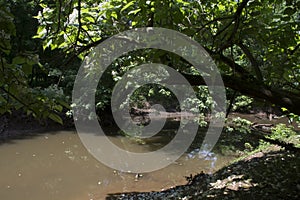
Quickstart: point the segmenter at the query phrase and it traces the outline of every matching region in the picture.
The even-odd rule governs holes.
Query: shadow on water
[[[236,157],[219,155],[214,153],[201,152],[195,148],[182,156],[174,163],[163,169],[149,173],[141,174],[134,174],[119,172],[105,166],[91,156],[82,144],[76,132],[72,131],[48,131],[42,130],[32,133],[24,133],[5,141],[1,143],[0,148],[1,161],[0,164],[0,199],[14,200],[15,199],[31,199],[58,200],[63,199],[67,200],[92,199],[104,199],[107,194],[120,192],[141,191],[161,190],[169,188],[175,185],[186,184],[185,176],[194,175],[200,171],[204,171],[210,173],[222,167]],[[178,126],[178,122],[171,122],[166,125],[164,130],[154,137],[147,139],[141,143],[121,135],[112,134],[112,132],[107,135],[112,142],[120,146],[126,146],[137,152],[147,152],[160,148],[170,141],[175,134],[174,129]],[[199,131],[199,135],[204,135],[204,132]],[[116,131],[114,127],[109,131]]]
[[[28,199],[61,200],[104,199],[107,194],[129,192],[135,191],[139,192],[156,190],[157,191],[165,190],[176,185],[182,185],[187,183],[186,177],[197,174],[202,171],[207,175],[213,173],[235,159],[237,155],[236,151],[245,149],[243,140],[235,133],[230,134],[224,133],[221,136],[219,141],[212,152],[199,150],[206,132],[206,128],[200,128],[194,141],[188,151],[175,162],[163,169],[149,173],[141,174],[132,174],[120,172],[107,167],[92,157],[84,147],[75,131],[52,131],[46,128],[33,133],[29,131],[19,133],[9,139],[0,142],[0,153],[1,157],[0,168],[0,199],[14,200],[15,199]],[[126,137],[118,133],[118,127],[107,127],[105,131],[106,135],[114,144],[134,152],[147,152],[159,149],[170,141],[175,135],[179,125],[179,121],[173,120],[167,122],[163,130],[158,134],[152,137],[141,141]],[[251,143],[254,147],[258,144],[258,140],[251,138]]]
[[[55,135],[60,133],[60,131],[73,131],[75,135],[76,133],[74,128],[55,127],[51,127],[51,128],[43,126],[38,126],[40,127],[36,129],[26,130],[21,130],[23,129],[17,130],[6,130],[2,133],[0,135],[0,145],[7,144],[14,144],[19,140],[29,140],[34,139],[43,135]]]
[[[267,153],[260,152],[240,161],[224,167],[212,174],[201,173],[191,178],[188,184],[179,186],[160,192],[135,192],[119,194],[109,194],[105,200],[124,199],[180,199],[184,197],[188,197],[188,199],[243,199],[299,199],[300,195],[300,170],[299,172],[300,157],[299,152],[291,152],[279,150],[275,150]]]

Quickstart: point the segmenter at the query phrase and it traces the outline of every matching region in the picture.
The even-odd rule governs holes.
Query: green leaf
[[[123,7],[120,11],[121,12],[122,12],[134,4],[135,1],[132,1],[130,2]]]
[[[95,23],[95,19],[93,17],[89,16],[88,16],[83,19],[83,20],[88,22]]]
[[[226,7],[224,5],[220,4],[218,4],[218,6],[219,10],[224,11],[225,11]]]
[[[50,46],[51,50],[53,50],[57,48],[59,46],[55,43],[51,43]]]
[[[0,103],[5,104],[7,102],[5,98],[2,98],[4,97],[0,95]]]
[[[70,105],[66,102],[62,100],[57,100],[57,102],[63,106],[68,109],[71,109]]]
[[[59,105],[57,105],[53,108],[57,111],[60,112],[63,110],[63,106]]]
[[[48,42],[43,44],[43,48],[44,50],[52,44],[52,39],[51,39],[47,41]]]
[[[63,119],[62,121],[61,117],[56,114],[52,113],[50,113],[49,118],[56,122],[60,124],[63,124]]]
[[[112,12],[111,15],[111,17],[115,18],[113,19],[118,19],[118,16],[116,12]]]
[[[141,8],[134,10],[129,12],[128,15],[134,14],[135,15],[142,10],[141,9]]]
[[[25,63],[22,65],[22,69],[24,73],[28,76],[28,75],[32,74],[32,65]]]
[[[42,36],[47,32],[46,29],[45,25],[41,25],[38,27],[37,34],[38,36]]]
[[[17,104],[15,107],[16,110],[20,110],[18,109],[25,107],[21,104]]]
[[[38,4],[43,8],[47,8],[48,7],[47,4],[43,3]]]
[[[190,3],[187,2],[182,0],[177,0],[177,3],[182,4],[185,6],[188,6]]]
[[[13,58],[12,63],[13,64],[21,64],[26,63],[26,57],[22,56],[17,56]]]
[[[132,21],[132,24],[130,25],[134,26],[138,23],[136,21]]]

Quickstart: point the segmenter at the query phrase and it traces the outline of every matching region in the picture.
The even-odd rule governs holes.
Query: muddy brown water
[[[207,173],[212,173],[232,161],[236,157],[213,154],[213,159],[206,160],[198,158],[197,153],[191,156],[190,152],[186,153],[174,163],[160,170],[143,174],[137,179],[135,174],[119,172],[104,165],[93,157],[84,147],[75,131],[58,131],[40,134],[33,137],[11,140],[7,142],[0,144],[0,199],[11,200],[23,199],[38,200],[93,200],[104,199],[107,194],[124,192],[141,191],[160,191],[178,185],[187,183],[185,177],[203,171]],[[130,146],[130,150],[137,152],[144,152],[150,149],[157,149],[157,146],[163,146],[165,142],[165,138],[160,136],[153,138],[143,145],[122,136],[107,136],[115,144],[119,146]],[[252,121],[262,122],[262,120],[255,117],[251,116]],[[247,116],[237,115],[246,118]]]
[[[75,131],[61,131],[45,133],[29,138],[17,139],[0,145],[0,153],[1,157],[0,166],[0,199],[11,200],[21,199],[42,200],[89,200],[104,199],[107,194],[121,192],[163,190],[176,185],[185,184],[186,182],[185,176],[192,174],[196,174],[202,171],[209,173],[215,171],[235,158],[216,155],[216,160],[209,160],[199,159],[196,155],[193,159],[188,157],[189,154],[185,154],[174,163],[163,169],[149,173],[142,174],[142,176],[137,179],[135,174],[120,172],[105,166],[94,158],[84,147]],[[160,145],[160,138],[152,142],[142,145],[122,136],[108,136],[113,143],[121,145],[130,145],[131,149],[141,152],[154,146]]]

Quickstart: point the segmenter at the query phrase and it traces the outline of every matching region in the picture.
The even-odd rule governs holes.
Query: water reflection
[[[204,144],[204,149],[202,150],[199,148],[193,150],[186,155],[186,159],[196,159],[210,161],[210,165],[209,169],[210,169],[209,173],[211,173],[215,170],[215,166],[217,161],[217,155],[214,153],[210,151],[206,150],[205,146]]]
[[[77,134],[71,131],[64,131],[41,135],[33,138],[13,141],[13,142],[0,145],[0,153],[1,157],[0,166],[0,199],[10,200],[21,199],[65,200],[104,199],[107,193],[113,193],[139,191],[150,191],[154,190],[159,191],[176,185],[185,184],[186,182],[185,176],[198,173],[202,171],[208,173],[220,168],[233,158],[214,154],[213,152],[201,151],[197,148],[184,155],[174,163],[163,169],[149,173],[141,174],[133,174],[116,171],[107,167],[92,157],[81,143]],[[148,140],[146,144],[135,143],[131,140],[124,137],[109,136],[111,141],[122,146],[130,146],[130,149],[139,152],[147,151],[165,143],[162,136],[161,142],[158,141],[159,137],[152,141]]]

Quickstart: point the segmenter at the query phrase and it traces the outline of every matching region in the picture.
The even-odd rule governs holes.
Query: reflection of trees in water
[[[211,161],[210,166],[210,172],[212,172],[215,168],[215,164],[217,160],[217,155],[214,153],[210,151],[206,150],[207,145],[205,143],[203,150],[202,150],[199,148],[193,150],[186,155],[186,159],[200,159],[208,161]]]

